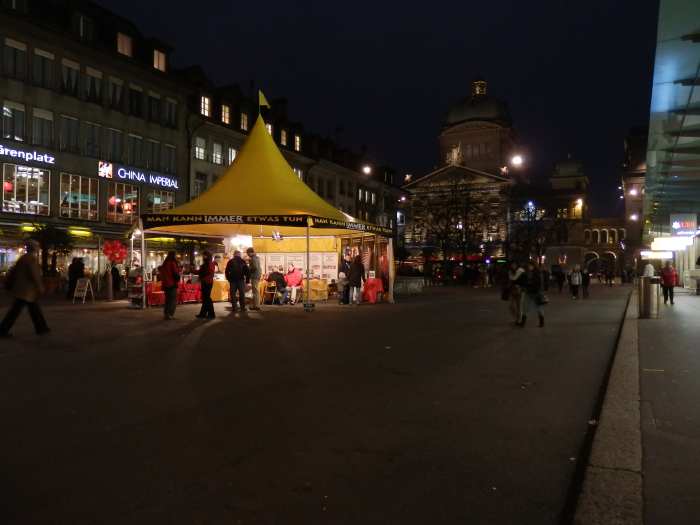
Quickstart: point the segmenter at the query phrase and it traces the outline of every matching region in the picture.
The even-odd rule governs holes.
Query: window
[[[193,192],[193,196],[196,197],[202,194],[206,190],[207,184],[207,175],[198,171],[195,175],[194,185]]]
[[[225,124],[230,124],[230,108],[229,106],[225,104],[221,106],[221,121]]]
[[[2,212],[39,215],[49,215],[50,175],[49,171],[26,166],[3,164]]]
[[[32,133],[32,140],[33,144],[47,147],[51,147],[53,144],[53,113],[49,111],[38,108],[33,108]]]
[[[139,86],[133,85],[129,85],[129,111],[131,115],[138,117],[142,117],[143,111],[143,94],[142,90]]]
[[[106,155],[108,160],[115,161],[121,161],[123,156],[123,149],[122,132],[116,129],[108,128],[106,131],[106,149],[107,147]]]
[[[2,0],[2,7],[19,11],[27,13],[27,0]]]
[[[303,180],[303,171],[299,168],[293,168],[294,173],[295,173],[300,180]]]
[[[94,25],[93,20],[81,14],[75,14],[72,21],[73,31],[81,40],[89,42],[93,40],[94,32]]]
[[[5,75],[16,78],[21,79],[25,78],[27,66],[27,61],[26,44],[7,38],[5,40],[3,59],[3,70]]]
[[[177,125],[177,103],[173,99],[167,98],[165,102],[165,125],[175,128]]]
[[[212,147],[212,162],[216,164],[223,164],[223,149],[222,144],[213,142]]]
[[[301,150],[301,136],[297,134],[295,134],[294,139],[294,150],[298,152]]]
[[[211,101],[209,97],[205,96],[201,96],[200,101],[200,114],[204,116],[209,117],[210,115],[210,107]]]
[[[363,190],[364,189],[360,188],[358,190],[358,200],[361,201],[362,201],[363,197]]]
[[[270,124],[266,124],[265,126],[269,134],[272,135],[272,125]]]
[[[101,156],[100,139],[102,129],[100,125],[89,122],[84,122],[83,125],[84,129],[85,149],[85,154],[86,156],[99,158]]]
[[[195,137],[195,141],[194,152],[195,158],[201,160],[206,160],[206,140],[201,137]]]
[[[92,178],[78,176],[65,173],[60,173],[60,207],[59,211],[60,217],[93,220],[98,220],[98,195],[99,181]]]
[[[608,231],[604,229],[601,231],[600,243],[603,244],[608,244]]]
[[[373,206],[376,202],[376,195],[373,191],[371,194],[371,202]]]
[[[133,57],[132,37],[122,33],[117,33],[117,51],[121,54],[129,57]]]
[[[119,79],[111,77],[109,85],[109,102],[111,107],[115,109],[123,109],[123,91],[124,93],[123,81]]]
[[[59,140],[59,146],[62,151],[67,151],[75,153],[79,153],[79,123],[78,119],[63,115],[60,117]]]
[[[173,208],[175,204],[175,195],[173,192],[158,190],[150,190],[146,195],[146,204],[148,213],[158,213]]]
[[[280,142],[282,146],[287,146],[287,134],[286,130],[282,129],[280,132]]]
[[[158,170],[160,168],[161,146],[160,142],[152,140],[147,140],[145,144],[146,148],[145,155],[145,159],[144,157],[146,167],[154,170]]]
[[[176,174],[176,150],[175,146],[169,144],[165,144],[162,151],[163,155],[162,162],[163,160],[163,169],[165,173],[172,174]]]
[[[88,101],[99,103],[102,103],[102,73],[99,71],[89,67],[86,67],[86,71],[85,94]]]
[[[164,72],[166,71],[166,54],[162,51],[154,49],[153,54],[153,67],[158,70]]]
[[[624,228],[619,230],[619,240],[622,241],[626,240],[626,228],[625,230]]]
[[[122,223],[130,224],[134,222],[138,219],[139,213],[138,205],[139,199],[138,187],[132,185],[114,182],[108,183],[108,195],[107,222]]]
[[[587,229],[584,232],[584,243],[586,244],[590,244],[591,240],[591,231]]]
[[[157,93],[150,92],[148,98],[148,118],[150,121],[157,122],[160,120],[161,110],[161,102],[160,97]]]
[[[46,88],[53,88],[54,61],[54,54],[38,49],[34,49],[33,68],[33,81],[35,85]]]
[[[370,192],[367,190],[364,191],[365,202],[368,203],[369,203],[370,199]]]
[[[127,138],[127,162],[135,166],[140,166],[144,163],[143,146],[143,141],[142,137],[135,135],[129,134]]]
[[[397,211],[396,222],[398,226],[404,226],[405,224],[405,214],[401,211]]]
[[[609,232],[609,240],[610,244],[615,244],[617,241],[617,230],[615,229],[611,229]]]
[[[234,161],[236,157],[237,151],[236,149],[232,147],[228,147],[228,155],[227,159],[229,166]]]
[[[9,101],[4,101],[3,106],[2,124],[3,138],[19,141],[25,141],[25,109],[24,105]]]
[[[77,97],[79,93],[79,64],[67,59],[62,59],[62,72],[61,85],[63,92]]]
[[[241,113],[240,118],[241,116],[241,122],[240,126],[241,130],[246,131],[248,130],[248,114],[246,113]]]

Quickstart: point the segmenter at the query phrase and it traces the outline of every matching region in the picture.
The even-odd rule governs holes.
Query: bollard
[[[659,317],[660,295],[660,278],[656,277],[643,277],[639,279],[639,318],[646,319],[654,319]]]

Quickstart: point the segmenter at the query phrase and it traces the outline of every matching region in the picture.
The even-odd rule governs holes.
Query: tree
[[[60,229],[51,224],[34,224],[34,230],[29,237],[38,242],[41,249],[41,265],[43,276],[55,275],[57,273],[56,266],[56,258],[57,254],[67,254],[71,252],[73,248],[73,240],[69,233],[65,230]],[[49,251],[53,249],[51,268],[49,270]]]

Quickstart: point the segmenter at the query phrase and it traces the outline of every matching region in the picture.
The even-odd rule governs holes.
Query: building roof
[[[472,83],[472,93],[458,102],[449,109],[445,122],[446,127],[470,121],[485,121],[510,126],[512,121],[508,107],[506,103],[487,94],[487,84],[485,80],[477,79]]]

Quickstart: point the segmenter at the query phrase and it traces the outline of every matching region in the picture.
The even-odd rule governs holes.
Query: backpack
[[[4,286],[7,291],[11,291],[15,284],[16,280],[16,264],[10,268],[6,274]]]

